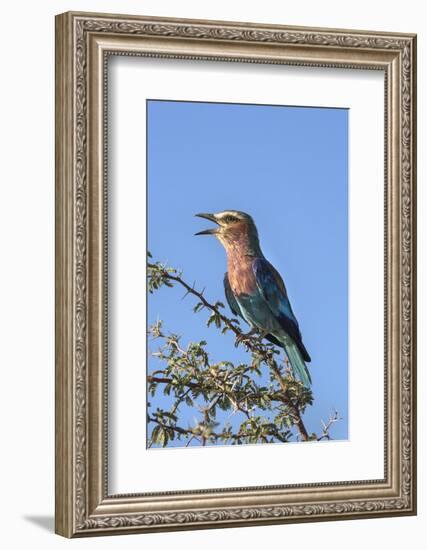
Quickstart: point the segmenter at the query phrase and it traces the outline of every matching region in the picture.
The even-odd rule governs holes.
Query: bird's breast
[[[251,295],[255,293],[257,288],[254,271],[253,270],[251,257],[229,254],[228,261],[228,275],[230,286],[234,294],[237,296],[244,294]]]

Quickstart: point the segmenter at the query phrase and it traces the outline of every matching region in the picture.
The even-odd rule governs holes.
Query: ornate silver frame
[[[56,17],[56,512],[56,532],[66,537],[324,520],[416,514],[416,216],[415,159],[416,79],[416,36],[410,34],[339,30],[83,13],[66,13]],[[105,60],[107,55],[132,55],[255,63],[293,64],[322,67],[366,68],[385,72],[386,254],[386,420],[385,479],[360,482],[309,484],[290,486],[132,495],[111,495],[107,493],[105,327],[105,199],[106,111]]]

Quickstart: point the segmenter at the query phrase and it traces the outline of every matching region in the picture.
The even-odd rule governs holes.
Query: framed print
[[[415,35],[69,12],[56,17],[56,533],[68,537],[416,514],[416,331],[415,133],[416,41]]]

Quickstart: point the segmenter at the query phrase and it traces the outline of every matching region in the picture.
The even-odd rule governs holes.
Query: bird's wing
[[[234,315],[239,316],[246,321],[243,315],[239,304],[236,299],[229,283],[227,271],[224,276],[224,285],[225,295],[229,306]],[[282,346],[279,340],[272,335],[268,334],[264,337],[274,344],[278,346]]]
[[[226,299],[230,308],[234,315],[239,316],[243,319],[243,316],[239,305],[234,295],[229,282],[228,277],[228,273],[226,272],[224,276],[224,288]]]
[[[279,322],[286,333],[293,339],[300,351],[305,361],[309,362],[311,360],[309,355],[302,342],[302,338],[297,320],[292,310],[284,283],[280,275],[277,271],[268,261],[263,258],[256,258],[253,262],[253,268],[258,289],[260,293],[268,305],[272,313]]]

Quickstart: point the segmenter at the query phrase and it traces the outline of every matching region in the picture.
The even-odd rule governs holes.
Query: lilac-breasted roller
[[[265,258],[261,250],[256,226],[251,216],[241,211],[228,210],[214,214],[203,213],[196,216],[215,222],[217,227],[196,233],[196,235],[215,235],[227,251],[227,271],[224,277],[224,285],[226,298],[232,312],[246,321],[251,327],[250,335],[257,332],[270,341],[284,349],[293,372],[307,388],[311,383],[311,377],[306,365],[311,359],[303,343],[298,323],[291,306],[283,280],[278,272]]]

